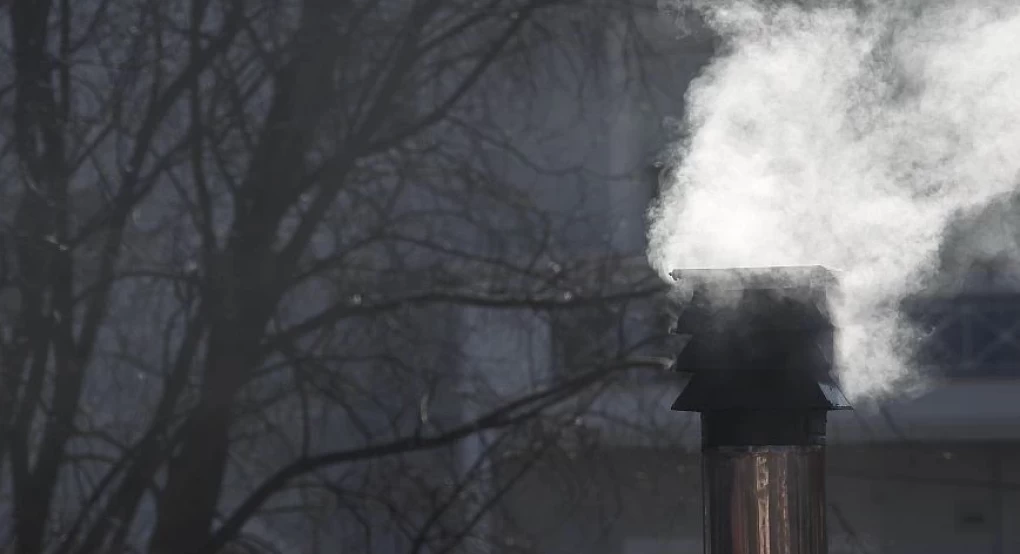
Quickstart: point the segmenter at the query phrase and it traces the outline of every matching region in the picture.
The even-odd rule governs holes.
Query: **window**
[[[662,312],[662,297],[649,297],[618,304],[589,306],[555,312],[551,315],[550,334],[554,370],[576,372],[589,370],[610,360],[646,356],[669,356],[672,352],[672,346],[665,343],[670,318]]]
[[[619,335],[623,333],[620,310],[609,306],[586,306],[554,312],[551,316],[551,337],[554,365],[558,371],[585,371],[615,355],[619,345]]]
[[[923,334],[923,339],[917,354],[921,363],[945,377],[986,377],[1005,376],[1020,377],[1020,294],[990,294],[986,295],[963,295],[947,298],[914,300],[907,308],[907,313]]]
[[[649,186],[653,201],[658,199],[662,192],[662,188],[668,175],[669,168],[662,161],[654,161],[647,166],[645,179]]]

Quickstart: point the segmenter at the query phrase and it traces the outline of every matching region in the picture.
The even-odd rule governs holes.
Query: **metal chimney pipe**
[[[691,375],[672,410],[701,413],[705,554],[826,554],[825,445],[827,411],[850,408],[833,375],[833,328],[828,309],[828,296],[836,284],[833,275],[822,267],[782,267],[751,269],[674,271],[679,289],[690,293],[673,331],[689,338],[678,358],[674,369]]]

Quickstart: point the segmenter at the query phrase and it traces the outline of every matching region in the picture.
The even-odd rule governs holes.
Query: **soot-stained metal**
[[[850,408],[833,373],[834,329],[829,310],[830,295],[836,294],[836,278],[822,266],[711,270],[680,270],[672,273],[679,290],[688,292],[673,332],[688,337],[674,368],[690,377],[671,409],[701,413],[703,480],[706,554],[825,554],[827,550],[825,515],[825,444],[827,411]]]

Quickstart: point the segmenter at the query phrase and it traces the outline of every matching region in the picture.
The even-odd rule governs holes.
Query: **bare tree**
[[[603,119],[590,114],[614,109],[602,62],[606,23],[630,16],[627,3],[565,0],[229,0],[219,1],[12,0],[5,7],[2,170],[0,402],[0,448],[14,521],[11,538],[19,554],[123,552],[142,547],[154,554],[216,552],[261,518],[300,520],[309,552],[320,538],[377,549],[379,533],[402,537],[397,546],[415,551],[448,551],[466,544],[521,470],[551,452],[597,393],[625,369],[656,364],[639,356],[642,340],[631,337],[581,358],[574,371],[523,371],[524,347],[503,376],[483,367],[463,347],[473,332],[478,345],[508,344],[510,329],[540,329],[550,311],[591,306],[622,319],[628,303],[659,291],[657,280],[608,253],[600,192]],[[531,320],[493,330],[478,313],[525,314]],[[492,479],[500,460],[511,460],[515,469]],[[465,438],[475,440],[471,456],[458,454]],[[340,528],[357,529],[361,536],[337,537]]]

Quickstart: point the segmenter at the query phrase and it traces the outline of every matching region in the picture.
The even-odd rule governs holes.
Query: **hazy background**
[[[1011,162],[995,160],[1010,139],[1009,77],[994,81],[996,39],[1008,56],[1010,33],[975,18],[964,40],[956,12],[991,13],[980,4],[947,4],[911,20],[902,4],[872,12],[724,3],[681,12],[647,1],[589,0],[7,0],[0,9],[0,552],[23,554],[210,554],[214,552],[537,553],[647,554],[701,550],[697,417],[667,410],[681,382],[664,370],[677,346],[666,344],[662,271],[671,265],[823,262],[843,270],[856,299],[843,310],[845,326],[875,336],[876,323],[899,329],[894,313],[867,310],[911,291],[937,262],[952,287],[922,289],[924,330],[949,361],[923,371],[933,390],[906,403],[899,396],[831,422],[830,529],[833,552],[1005,554],[1020,547],[1017,475],[1017,303],[1007,288],[992,296],[986,284],[1006,282],[1016,228],[1012,203],[989,203],[993,189],[1007,191]],[[881,341],[871,363],[845,373],[853,391],[899,391],[902,353]],[[666,201],[653,230],[650,267],[647,211],[660,194]],[[973,195],[965,213],[943,230],[965,192]],[[980,292],[961,298],[957,280]],[[985,120],[972,137],[969,116]]]

